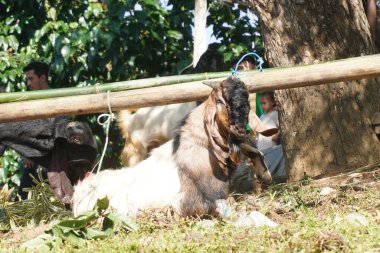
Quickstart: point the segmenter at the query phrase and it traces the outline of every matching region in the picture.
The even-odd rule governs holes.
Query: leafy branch
[[[68,218],[54,225],[43,234],[38,237],[26,242],[21,245],[21,248],[29,250],[50,250],[60,246],[64,241],[79,247],[85,244],[86,240],[99,239],[103,239],[114,235],[121,231],[129,232],[138,230],[138,225],[127,216],[118,214],[110,213],[106,211],[109,206],[109,199],[106,197],[98,200],[95,208],[91,211],[86,212],[75,218]]]

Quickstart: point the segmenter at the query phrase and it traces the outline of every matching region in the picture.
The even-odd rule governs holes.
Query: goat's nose
[[[243,126],[239,126],[241,125],[235,127],[235,128],[238,133],[242,135],[245,135],[246,133],[246,128]]]

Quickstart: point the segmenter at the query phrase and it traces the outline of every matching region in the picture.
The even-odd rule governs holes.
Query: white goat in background
[[[174,137],[174,131],[182,120],[190,111],[196,107],[196,102],[191,102],[187,103],[175,104],[146,108],[142,108],[138,110],[133,114],[128,110],[119,111],[118,118],[119,126],[122,132],[123,137],[125,141],[125,145],[122,152],[121,157],[123,165],[130,167],[134,166],[146,158],[151,150],[166,142]]]

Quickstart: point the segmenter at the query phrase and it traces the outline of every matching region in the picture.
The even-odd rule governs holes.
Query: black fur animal
[[[49,182],[58,198],[64,203],[69,203],[73,193],[73,186],[78,180],[83,178],[85,174],[91,167],[95,160],[97,153],[96,143],[88,124],[81,122],[70,121],[60,118],[51,118],[47,119],[42,119],[10,123],[0,123],[0,155],[2,155],[7,147],[13,149],[21,155],[39,165],[46,168]]]

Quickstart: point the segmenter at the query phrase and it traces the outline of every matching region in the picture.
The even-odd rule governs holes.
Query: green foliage
[[[59,246],[65,241],[76,246],[81,246],[85,244],[85,240],[98,239],[103,239],[117,234],[117,231],[121,230],[125,232],[134,231],[138,231],[138,226],[128,216],[110,213],[105,213],[109,205],[109,201],[106,197],[98,200],[94,210],[86,212],[75,218],[68,218],[54,225],[42,235],[23,244],[21,247],[30,250],[50,250]]]
[[[27,12],[25,18],[18,15],[27,6],[14,4],[13,8],[5,8],[11,1],[3,1],[5,10],[2,14],[7,17],[0,25],[4,39],[0,41],[0,46],[6,51],[2,57],[11,59],[19,64],[19,70],[32,59],[44,60],[51,63],[51,78],[53,87],[84,85],[97,81],[106,82],[132,79],[172,73],[172,68],[179,59],[188,58],[191,47],[191,32],[190,27],[191,15],[176,15],[174,8],[180,10],[186,8],[190,9],[189,5],[183,1],[173,4],[173,11],[169,11],[157,1],[106,1],[106,6],[96,2],[79,1],[74,4],[69,4],[65,1],[59,1],[53,4],[30,6],[30,13]],[[33,21],[33,33],[21,33],[21,31],[32,29],[24,23],[37,13],[39,18]],[[17,70],[17,75],[10,79],[5,79],[1,82],[14,84],[15,80],[23,80],[22,72]],[[15,64],[5,66],[10,69],[17,69]],[[19,58],[20,54],[30,56]]]
[[[192,40],[191,27],[193,23],[193,15],[194,1],[169,0],[166,5],[157,0],[113,0],[69,1],[35,0],[31,1],[11,0],[0,0],[0,85],[6,92],[27,90],[22,68],[33,60],[50,62],[50,81],[53,88],[63,87],[84,86],[98,82],[102,83],[176,74],[192,61]],[[256,42],[256,49],[261,52],[262,48],[255,23],[253,27],[246,15],[249,10],[245,7],[238,8],[212,0],[208,25],[213,24],[213,33],[217,39],[221,41],[220,51],[224,56],[225,61],[229,65],[244,52],[252,51],[252,43]],[[123,141],[116,124],[113,123],[110,130],[110,144],[107,150],[104,167],[120,167],[119,156]],[[89,122],[98,142],[99,147],[103,146],[105,136],[103,127],[97,125],[95,116],[82,116],[75,119]]]
[[[22,167],[23,165],[21,157],[14,151],[12,150],[7,150],[1,158],[0,156],[0,181],[2,184],[6,184],[11,188],[19,185],[20,184],[20,180],[22,173]]]
[[[0,193],[0,209],[1,213],[0,218],[0,223],[2,226],[2,230],[6,230],[22,226],[33,225],[37,225],[41,222],[49,222],[55,219],[62,218],[71,214],[60,201],[56,199],[55,195],[48,182],[44,181],[40,172],[39,175],[39,180],[32,178],[36,185],[31,188],[23,189],[28,192],[28,199],[23,201],[10,202],[9,200],[13,189],[8,190],[8,185],[4,186]]]
[[[222,4],[219,2],[215,2],[210,7],[210,14],[207,23],[209,24],[213,24],[213,34],[217,40],[220,40],[221,45],[218,50],[223,54],[225,62],[228,66],[232,66],[238,59],[243,54],[254,51],[261,55],[263,54],[263,45],[258,28],[258,20],[255,19],[251,9],[246,6],[232,6],[229,4]]]

